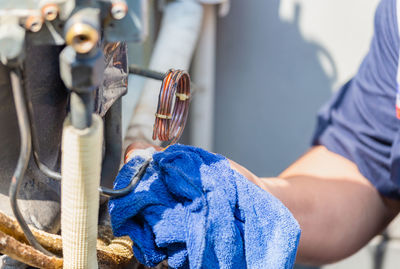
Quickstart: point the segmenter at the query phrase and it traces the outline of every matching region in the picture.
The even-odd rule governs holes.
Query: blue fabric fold
[[[137,259],[146,266],[154,266],[168,258],[168,265],[173,268],[293,268],[300,235],[299,225],[290,212],[280,201],[267,192],[250,182],[240,174],[230,168],[229,161],[224,157],[195,147],[180,145],[172,145],[162,152],[153,154],[153,159],[144,176],[134,190],[127,196],[110,200],[109,207],[113,231],[116,236],[128,236],[134,241],[134,252]],[[132,177],[144,161],[141,157],[136,157],[123,166],[114,184],[114,189],[121,189],[128,185]]]

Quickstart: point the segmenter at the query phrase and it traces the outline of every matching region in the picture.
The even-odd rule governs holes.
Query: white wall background
[[[218,20],[218,29],[215,132],[214,150],[223,154],[243,164],[259,175],[269,176],[276,175],[286,167],[308,148],[315,124],[316,114],[320,106],[330,97],[332,92],[354,75],[362,59],[368,50],[373,28],[373,14],[379,0],[280,0],[258,0],[238,1],[232,0],[231,11],[227,17]]]
[[[282,21],[293,22],[295,15],[295,5],[300,5],[302,11],[299,21],[299,25],[300,31],[305,40],[313,41],[324,47],[331,55],[335,62],[338,73],[338,79],[334,85],[336,88],[351,78],[356,71],[361,60],[367,51],[369,46],[369,41],[372,36],[373,30],[373,18],[374,12],[379,0],[322,0],[318,1],[310,0],[280,0],[279,15]],[[324,70],[328,75],[332,72],[326,63],[326,59],[320,58]]]

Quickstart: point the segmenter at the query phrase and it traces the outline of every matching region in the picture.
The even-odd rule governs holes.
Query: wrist
[[[124,162],[126,163],[135,156],[138,155],[142,155],[147,151],[151,153],[149,154],[155,153],[153,152],[162,150],[162,148],[156,145],[155,145],[143,140],[137,140],[129,145],[126,149],[124,155]],[[150,149],[154,149],[150,151]]]

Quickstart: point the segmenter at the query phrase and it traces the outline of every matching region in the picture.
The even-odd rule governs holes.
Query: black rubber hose
[[[51,169],[41,162],[37,151],[33,150],[35,151],[33,153],[35,162],[41,172],[46,176],[55,180],[61,181],[62,177],[60,172],[57,172]]]
[[[20,148],[20,153],[16,168],[13,174],[9,190],[10,203],[15,217],[24,233],[28,241],[33,247],[47,255],[52,256],[55,255],[43,248],[33,235],[29,227],[25,221],[19,209],[17,202],[17,198],[20,187],[31,156],[31,133],[28,115],[21,83],[21,75],[19,70],[10,70],[10,76],[16,110],[19,128],[20,130],[20,139],[21,143]]]
[[[164,80],[165,76],[165,73],[163,73],[155,71],[142,68],[139,67],[135,65],[130,65],[129,68],[129,73],[135,74],[141,76],[157,80]]]
[[[106,151],[102,166],[102,170],[101,179],[102,185],[110,186],[118,173],[121,155],[122,141],[121,132],[121,100],[119,99],[114,104],[107,113],[105,119],[105,147]],[[43,174],[56,180],[61,180],[61,173],[52,170],[40,161],[38,154],[35,150],[34,152],[35,162]],[[124,191],[120,190],[116,191],[108,187],[104,187],[100,186],[99,190],[100,194],[110,197],[119,197],[128,194],[130,191],[136,184],[130,184],[130,188]]]
[[[131,192],[139,182],[144,175],[146,170],[148,167],[152,159],[150,158],[149,160],[145,161],[145,163],[141,166],[139,170],[132,178],[128,186],[122,189],[116,190],[111,189],[99,186],[99,190],[102,195],[108,196],[112,198],[125,196]]]

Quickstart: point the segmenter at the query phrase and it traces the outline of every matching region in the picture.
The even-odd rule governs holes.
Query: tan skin
[[[297,258],[297,262],[304,264],[317,265],[332,263],[353,254],[363,246],[373,237],[385,228],[388,224],[398,213],[400,209],[400,201],[388,199],[381,196],[365,177],[360,173],[356,165],[349,160],[328,150],[323,146],[317,146],[312,148],[284,171],[276,178],[262,178],[255,175],[240,165],[231,160],[231,167],[236,170],[261,188],[269,192],[282,201],[289,209],[300,224],[302,231]],[[132,146],[134,148],[147,148],[149,144],[144,143]]]

